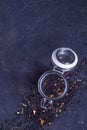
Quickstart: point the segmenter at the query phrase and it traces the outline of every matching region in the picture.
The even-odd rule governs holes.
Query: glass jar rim
[[[48,71],[41,75],[41,76],[38,81],[38,90],[41,95],[45,98],[49,100],[56,100],[60,99],[65,96],[66,92],[67,94],[68,87],[68,83],[66,77],[62,74],[56,71],[52,70]],[[42,83],[45,77],[51,74],[56,74],[63,79],[65,86],[63,93],[59,96],[52,98],[48,97],[43,91],[42,87]]]

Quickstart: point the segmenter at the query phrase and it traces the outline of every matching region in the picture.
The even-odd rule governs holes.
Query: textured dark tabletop
[[[36,130],[65,130],[87,130],[87,0],[0,0],[0,130],[8,130],[9,126],[8,122],[10,121],[11,126],[11,122],[14,118],[19,105],[23,99],[23,95],[29,92],[29,86],[37,87],[36,81],[39,74],[40,77],[41,72],[45,72],[50,66],[51,54],[53,50],[59,47],[68,47],[73,49],[78,55],[79,59],[79,63],[77,69],[80,68],[79,70],[78,77],[74,78],[81,80],[79,85],[79,89],[75,93],[70,102],[65,109],[56,120],[54,120],[51,126],[47,126],[37,127],[33,129]],[[33,130],[32,124],[30,128],[21,129],[22,130]],[[16,128],[11,130],[20,130],[20,129]]]

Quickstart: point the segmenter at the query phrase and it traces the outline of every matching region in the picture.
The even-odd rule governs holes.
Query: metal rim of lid
[[[38,90],[41,95],[45,98],[49,100],[54,100],[52,101],[60,99],[63,97],[64,97],[68,90],[68,84],[67,80],[64,75],[61,75],[63,74],[56,72],[58,71],[49,70],[51,71],[48,71],[41,75],[41,76],[38,81]],[[42,87],[42,82],[44,78],[48,75],[50,74],[56,74],[62,78],[64,80],[65,86],[63,93],[61,95],[54,98],[50,98],[43,92]]]
[[[74,68],[77,64],[78,62],[78,57],[76,53],[71,49],[70,48],[66,48],[62,47],[64,48],[58,48],[53,51],[52,56],[52,60],[54,64],[60,68],[67,70]],[[75,58],[73,62],[74,63],[68,64],[64,64],[59,61],[58,60],[56,56],[57,53],[59,49],[62,51],[66,50],[67,52],[67,50],[71,51],[72,55],[73,53]]]

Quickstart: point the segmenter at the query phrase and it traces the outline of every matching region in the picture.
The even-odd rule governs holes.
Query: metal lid
[[[78,61],[78,56],[77,55],[72,49],[68,48],[57,48],[59,49],[55,49],[52,54],[52,61],[54,64],[55,65],[60,69],[62,69],[64,71],[68,71],[72,69],[77,65]]]

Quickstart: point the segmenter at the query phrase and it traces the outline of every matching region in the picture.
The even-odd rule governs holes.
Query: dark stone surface
[[[87,60],[87,0],[1,0],[0,3],[0,121],[4,126],[4,121],[13,118],[16,111],[22,99],[23,94],[29,91],[29,86],[32,85],[32,79],[35,78],[35,74],[39,73],[43,70],[44,73],[44,68],[50,67],[50,62],[51,54],[53,50],[59,47],[67,47],[71,48],[76,51],[79,57],[79,61],[85,59]],[[79,62],[80,70],[78,76],[83,81],[80,85],[80,89],[77,91],[72,100],[72,104],[67,107],[66,111],[63,112],[58,120],[55,121],[52,126],[48,127],[52,130],[87,130],[87,64],[83,65]],[[77,102],[79,98],[79,102],[77,105]],[[86,81],[84,85],[84,80]]]

